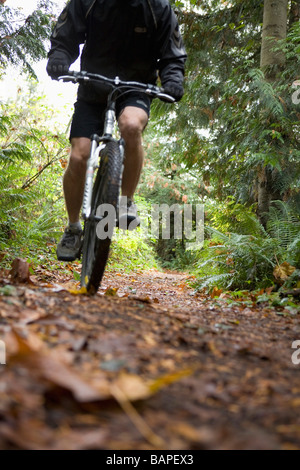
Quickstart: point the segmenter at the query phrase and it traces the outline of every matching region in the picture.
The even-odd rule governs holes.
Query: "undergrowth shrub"
[[[274,269],[284,263],[290,265],[296,272],[300,267],[300,218],[289,204],[277,200],[271,208],[266,229],[261,225],[252,213],[244,214],[240,230],[244,233],[224,232],[212,227],[206,227],[207,238],[203,249],[199,254],[200,258],[196,265],[197,285],[197,290],[210,289],[216,286],[220,288],[233,290],[242,289],[253,289],[273,286],[279,288],[290,279],[275,280]],[[251,232],[245,233],[247,225],[253,228]],[[294,273],[295,284],[299,278]],[[233,217],[235,228],[237,220]],[[227,228],[231,225],[229,220]]]

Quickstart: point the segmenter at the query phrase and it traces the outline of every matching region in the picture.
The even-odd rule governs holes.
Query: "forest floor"
[[[266,304],[242,300],[228,303],[225,296],[217,299],[195,293],[189,282],[190,276],[184,273],[151,271],[130,274],[107,272],[97,295],[90,297],[74,293],[74,283],[58,272],[54,275],[40,268],[26,284],[13,284],[3,272],[0,284],[0,337],[6,350],[6,364],[0,365],[0,449],[92,449],[121,450],[162,449],[167,450],[226,449],[300,449],[300,364],[293,364],[292,356],[299,358],[292,346],[293,341],[300,340],[299,313],[272,308]]]

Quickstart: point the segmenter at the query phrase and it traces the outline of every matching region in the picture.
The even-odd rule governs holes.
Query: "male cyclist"
[[[119,76],[121,80],[131,80],[155,84],[158,76],[165,92],[179,101],[183,95],[184,67],[186,56],[176,16],[167,0],[70,0],[60,15],[51,37],[51,48],[48,55],[47,72],[54,80],[68,71],[70,66],[80,55],[80,44],[84,44],[81,55],[81,69],[93,73],[98,73],[111,78]],[[68,166],[64,175],[63,186],[69,221],[61,241],[57,247],[57,256],[59,260],[71,261],[76,259],[80,248],[82,231],[79,216],[82,203],[85,177],[86,163],[89,156],[90,136],[95,133],[101,134],[103,126],[103,118],[108,90],[98,85],[79,85],[70,132],[71,151]],[[151,100],[144,93],[132,92],[117,101],[117,115],[120,131],[125,143],[125,156],[122,189],[123,200],[127,198],[127,224],[135,221],[134,225],[138,226],[139,220],[133,198],[140,176],[143,164],[142,134],[148,122]]]

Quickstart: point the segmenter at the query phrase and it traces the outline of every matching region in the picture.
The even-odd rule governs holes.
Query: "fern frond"
[[[289,204],[282,201],[275,201],[270,208],[269,214],[269,218],[267,224],[267,229],[271,236],[279,240],[281,245],[286,248],[293,243],[295,239],[300,233],[300,220],[295,214],[295,213]]]
[[[270,82],[266,80],[266,79],[263,73],[260,69],[253,69],[249,71],[249,75],[252,80],[252,88],[257,89],[259,93],[260,105],[262,109],[267,109],[269,113],[273,115],[275,118],[279,118],[284,115],[284,109],[282,104],[277,95],[275,90]]]
[[[225,283],[229,288],[233,275],[232,273],[225,273],[223,274],[219,274],[211,276],[209,276],[201,280],[200,282],[197,286],[197,290],[200,291],[208,287],[221,286],[219,285],[223,286]]]

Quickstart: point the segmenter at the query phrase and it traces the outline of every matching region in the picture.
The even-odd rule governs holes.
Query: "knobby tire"
[[[114,141],[110,141],[101,152],[100,165],[96,177],[93,189],[91,211],[91,215],[85,223],[82,255],[81,286],[86,288],[88,294],[95,294],[99,288],[105,269],[109,255],[112,238],[112,230],[105,239],[99,239],[96,232],[98,221],[94,219],[97,213],[97,208],[102,204],[108,204],[113,206],[117,214],[118,203],[121,183],[123,163],[119,143]]]

